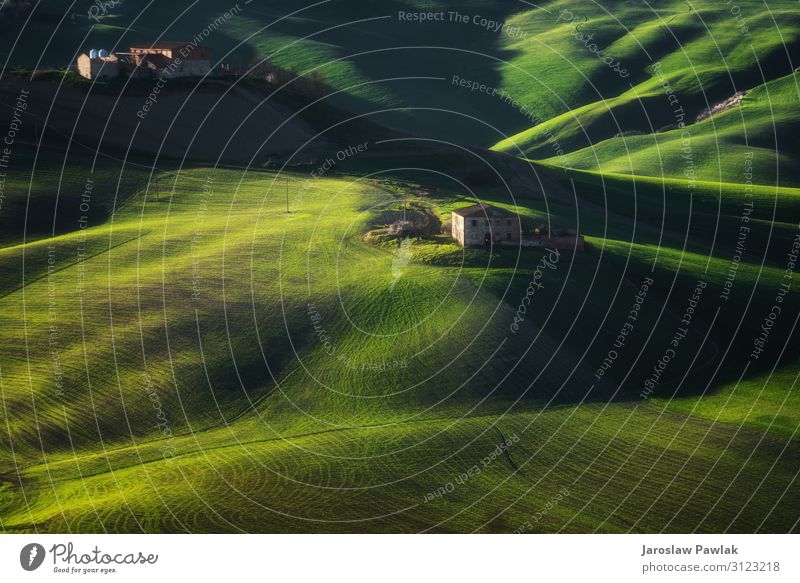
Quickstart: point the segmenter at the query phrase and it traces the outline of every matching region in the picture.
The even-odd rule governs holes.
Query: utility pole
[[[285,185],[286,205],[286,213],[290,215],[289,204],[289,193],[288,182],[288,178],[285,178]]]

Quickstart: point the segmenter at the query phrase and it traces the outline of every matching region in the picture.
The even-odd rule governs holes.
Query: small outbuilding
[[[119,60],[117,56],[113,54],[107,54],[103,51],[98,52],[94,49],[88,54],[86,53],[80,54],[77,60],[77,69],[79,74],[86,79],[95,80],[111,79],[119,76]]]

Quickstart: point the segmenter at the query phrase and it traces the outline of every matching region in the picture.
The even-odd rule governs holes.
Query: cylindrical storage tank
[[[94,59],[98,57],[98,51],[95,49],[91,49],[89,52],[89,57],[92,59]]]
[[[101,58],[107,58],[109,54],[109,52],[105,49],[100,49],[98,52],[98,56]]]

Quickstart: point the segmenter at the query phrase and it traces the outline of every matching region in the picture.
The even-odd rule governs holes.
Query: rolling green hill
[[[796,167],[798,13],[794,2],[739,1],[736,14],[726,3],[548,2],[544,3],[411,1],[241,4],[212,26],[232,5],[214,0],[189,5],[121,2],[93,22],[89,2],[52,2],[22,15],[0,15],[0,54],[5,58],[0,96],[30,85],[41,91],[17,143],[3,176],[0,210],[0,349],[0,531],[15,532],[786,532],[798,530],[798,395],[796,255],[800,247],[800,182]],[[55,73],[31,83],[22,67],[67,67],[81,49],[103,46],[115,50],[160,39],[190,40],[200,33],[219,59],[241,67],[261,57],[304,74],[320,71],[331,93],[318,103],[266,82],[229,80],[197,92],[193,83],[164,90],[173,105],[150,119],[176,125],[184,141],[167,131],[142,144],[133,138],[151,127],[124,120],[149,90],[149,81],[92,84]],[[407,238],[385,235],[392,222],[413,211],[447,227],[451,211],[478,199],[517,212],[526,230],[541,223],[586,235],[586,253],[505,247],[463,249],[437,230]],[[235,85],[240,94],[207,122],[203,108]],[[698,114],[744,90],[742,101],[699,122]],[[418,23],[401,12],[444,13],[441,19]],[[182,115],[181,98],[198,93],[201,105]],[[246,103],[266,102],[264,117],[249,118]]]
[[[302,73],[319,72],[335,93],[330,99],[336,105],[405,131],[509,150],[519,147],[530,159],[550,158],[556,150],[574,151],[625,131],[650,132],[675,122],[674,105],[668,102],[660,83],[669,82],[690,121],[705,108],[736,93],[790,73],[796,59],[800,27],[794,2],[745,0],[734,7],[710,1],[693,2],[691,11],[683,0],[649,5],[616,0],[593,5],[571,0],[537,4],[492,1],[468,2],[394,0],[368,3],[336,0],[299,6],[295,3],[243,4],[229,17],[223,16],[234,6],[218,0],[201,0],[190,7],[121,2],[96,21],[88,17],[91,2],[50,2],[34,11],[19,36],[19,23],[6,18],[0,49],[11,65],[68,67],[80,51],[96,45],[124,52],[132,44],[197,37],[215,50],[215,59],[244,65],[261,58]],[[440,12],[442,19],[420,23],[400,13]],[[652,73],[659,62],[664,79]],[[400,108],[390,114],[373,112]],[[599,57],[612,59],[611,67]],[[63,18],[55,33],[53,24]]]
[[[613,138],[558,158],[550,158],[549,163],[605,173],[698,180],[708,183],[737,183],[764,186],[768,192],[773,186],[792,187],[780,191],[800,193],[794,162],[798,152],[794,136],[800,126],[797,111],[799,96],[798,77],[796,73],[754,88],[744,97],[741,104],[686,128],[647,135]]]
[[[791,459],[797,455],[797,406],[789,356],[781,356],[782,339],[747,373],[727,351],[733,336],[738,351],[756,331],[782,270],[742,265],[729,305],[720,305],[719,325],[709,321],[725,278],[727,247],[715,259],[683,247],[679,233],[667,233],[627,220],[608,225],[594,209],[577,211],[593,250],[580,256],[562,252],[516,334],[509,326],[544,253],[534,250],[463,251],[442,237],[414,240],[405,255],[393,243],[371,244],[361,236],[400,204],[401,194],[372,179],[201,168],[161,169],[159,197],[141,188],[120,205],[111,179],[96,192],[115,212],[60,235],[0,249],[2,270],[12,276],[24,262],[23,281],[6,286],[0,318],[0,370],[8,448],[0,456],[2,528],[12,531],[214,532],[381,531],[652,531],[791,530],[796,512]],[[698,315],[652,399],[641,399],[642,384],[678,327],[690,292],[700,277],[708,281],[703,315]],[[594,378],[646,278],[653,278],[635,327],[606,377]],[[416,201],[444,219],[464,194],[456,183],[436,177],[436,195]],[[731,334],[726,315],[755,300],[738,336]],[[548,207],[539,198],[517,200],[524,217],[542,217]],[[575,207],[549,204],[551,221],[567,226]],[[561,492],[563,503],[538,524],[523,526]],[[94,171],[98,177],[121,171],[116,163],[101,158]],[[783,365],[782,382],[773,381],[768,362]],[[501,192],[489,189],[486,200],[508,205]],[[85,167],[88,161],[73,153],[70,167]],[[291,214],[284,211],[287,179]],[[760,481],[757,497],[745,486]]]

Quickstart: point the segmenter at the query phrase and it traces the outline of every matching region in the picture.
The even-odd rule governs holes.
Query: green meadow
[[[190,40],[212,28],[202,41],[214,50],[214,59],[244,67],[261,58],[304,74],[319,73],[332,90],[328,102],[402,131],[504,150],[536,159],[550,158],[559,147],[568,153],[630,131],[650,134],[677,121],[661,83],[666,83],[679,94],[687,123],[710,105],[791,72],[800,36],[795,3],[789,0],[742,0],[734,5],[705,0],[690,3],[674,0],[652,4],[616,0],[598,3],[563,0],[532,4],[494,0],[451,1],[385,0],[378,2],[333,1],[303,4],[281,0],[266,5],[222,0],[200,0],[188,6],[123,2],[95,20],[89,17],[90,1],[57,0],[39,8],[24,27],[1,23],[0,55],[12,55],[15,65],[66,67],[61,47],[101,47],[122,52],[132,45],[173,39]],[[443,13],[442,20],[419,22],[400,15],[422,11]],[[455,76],[499,91],[494,96],[452,82]],[[66,22],[55,30],[54,23],[66,13]],[[507,25],[500,33],[496,23]]]
[[[793,529],[793,490],[797,402],[790,355],[780,355],[781,372],[749,373],[745,381],[709,373],[716,365],[740,372],[722,353],[731,333],[698,317],[667,377],[649,400],[638,396],[647,372],[678,326],[686,296],[699,277],[709,281],[704,302],[719,293],[723,259],[714,259],[705,273],[702,254],[681,249],[677,239],[658,242],[655,228],[632,244],[626,234],[633,221],[607,232],[600,220],[585,224],[592,251],[580,256],[563,252],[517,334],[508,327],[544,253],[536,250],[462,250],[442,236],[412,241],[408,258],[398,263],[397,243],[366,243],[364,234],[381,223],[381,212],[399,209],[402,199],[378,180],[342,175],[313,179],[310,175],[204,168],[160,169],[158,198],[117,162],[96,162],[92,200],[105,201],[82,229],[3,247],[2,375],[3,409],[10,448],[1,457],[3,528],[10,531],[211,532],[556,531],[784,531]],[[594,376],[646,276],[655,280],[625,350],[601,383]],[[736,300],[755,294],[768,303],[779,269],[741,269],[734,293]],[[91,160],[74,154],[60,186],[68,202],[79,205]],[[435,196],[417,201],[445,218],[460,194],[442,180]],[[520,211],[533,218],[544,214],[540,201],[518,200]],[[569,492],[552,512],[525,527],[563,489]],[[567,224],[570,207],[550,207],[551,220]],[[44,207],[53,193],[43,188],[36,202]],[[135,191],[122,197],[120,183]]]
[[[253,81],[248,90],[277,101],[317,134],[311,163],[254,159],[225,166],[136,152],[98,151],[58,135],[38,149],[21,139],[5,172],[0,210],[0,531],[17,533],[346,532],[795,532],[800,518],[798,348],[797,254],[800,250],[800,176],[796,168],[799,90],[795,71],[800,24],[795,3],[740,1],[740,14],[720,2],[599,3],[424,2],[393,0],[386,2],[246,5],[205,40],[219,60],[242,66],[260,57],[301,73],[320,71],[331,95],[317,102]],[[218,0],[202,0],[188,7],[123,3],[95,23],[86,17],[89,3],[51,2],[33,17],[17,40],[0,21],[0,56],[14,66],[65,66],[62,47],[123,47],[163,37],[187,40],[232,6]],[[518,213],[525,228],[573,229],[586,237],[586,252],[508,247],[462,248],[446,233],[452,210],[479,201]],[[421,213],[441,229],[403,238],[386,233],[403,212]],[[407,22],[398,13],[420,10],[468,13],[468,22]],[[122,86],[69,80],[71,90],[113,92]],[[622,76],[585,45],[586,34],[628,75]],[[476,15],[518,31],[501,35],[471,20]],[[698,121],[703,112],[739,92],[741,100]],[[453,75],[496,90],[494,95],[452,83]],[[337,152],[362,142],[366,150],[337,158]],[[67,17],[53,35],[53,17]]]

